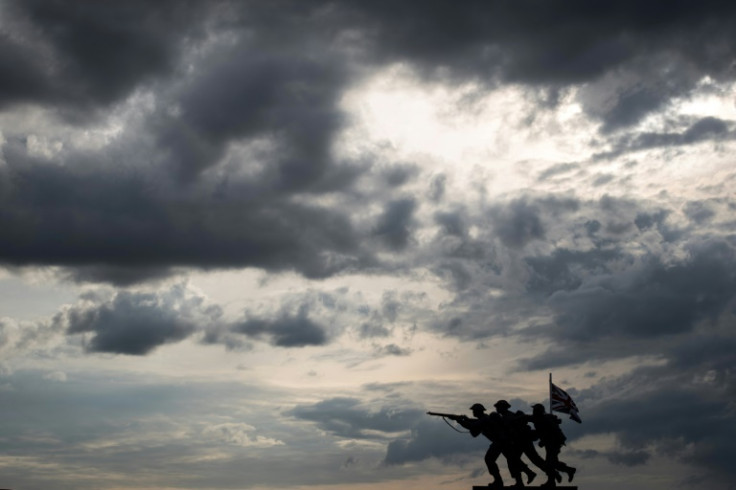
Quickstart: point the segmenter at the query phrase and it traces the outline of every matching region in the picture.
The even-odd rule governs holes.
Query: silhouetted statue
[[[503,481],[496,461],[499,455],[503,454],[506,459],[511,475],[516,482],[516,486],[524,487],[520,474],[520,461],[519,456],[520,452],[514,444],[511,433],[500,415],[494,412],[487,415],[484,405],[477,403],[469,407],[475,418],[470,418],[463,416],[435,413],[427,412],[431,415],[439,415],[454,420],[470,431],[471,435],[475,437],[482,434],[492,442],[484,457],[488,470],[494,479],[488,486],[503,488]]]
[[[558,471],[567,473],[569,482],[573,481],[576,469],[567,465],[559,460],[559,454],[563,445],[565,445],[566,437],[560,428],[561,420],[553,414],[546,414],[544,405],[540,404],[535,404],[532,408],[533,410],[531,420],[534,425],[536,433],[539,439],[539,446],[545,448],[546,455],[545,458],[546,472],[548,479],[541,487],[554,487],[556,478],[560,477]]]
[[[567,465],[559,460],[559,453],[567,438],[560,428],[561,420],[554,415],[546,413],[543,405],[539,404],[533,406],[533,411],[530,416],[522,411],[512,412],[510,404],[505,400],[499,400],[494,404],[495,412],[486,413],[485,407],[481,403],[476,403],[470,407],[474,418],[460,415],[432,412],[426,413],[455,421],[468,430],[473,437],[482,434],[492,442],[484,457],[489,473],[495,478],[488,487],[503,488],[503,481],[496,461],[502,453],[507,461],[510,474],[515,481],[514,488],[524,487],[521,477],[522,473],[526,474],[528,484],[537,476],[520,458],[524,455],[547,475],[547,481],[539,487],[545,488],[554,487],[562,479],[560,472],[567,473],[569,483],[573,480],[576,469]],[[539,446],[545,448],[545,459],[541,457],[534,447],[535,440],[539,440]],[[529,425],[530,421],[534,426],[534,431]]]
[[[500,414],[510,433],[518,454],[520,470],[527,475],[527,483],[531,483],[537,475],[520,459],[522,454],[526,455],[533,464],[546,473],[546,466],[545,461],[538,453],[533,444],[536,439],[536,433],[527,425],[530,420],[530,416],[521,411],[513,412],[510,411],[510,404],[505,400],[499,400],[494,405],[496,412]]]

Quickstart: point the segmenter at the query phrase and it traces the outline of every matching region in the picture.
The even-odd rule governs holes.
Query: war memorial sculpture
[[[552,488],[577,489],[577,486],[557,486],[562,482],[564,473],[568,484],[573,481],[577,469],[559,460],[561,449],[565,444],[566,438],[560,427],[562,421],[551,412],[555,411],[569,414],[571,419],[579,423],[581,422],[576,405],[565,391],[553,384],[550,374],[550,413],[546,412],[544,405],[540,404],[532,405],[532,414],[527,414],[520,410],[513,412],[509,403],[505,400],[499,400],[493,405],[495,410],[489,413],[481,403],[471,405],[472,417],[462,415],[434,412],[426,412],[430,415],[453,421],[466,429],[474,437],[485,436],[491,443],[483,459],[493,480],[486,486],[474,486],[473,489],[502,488],[523,488],[535,480],[538,474],[521,459],[523,455],[546,476],[546,481],[537,487],[525,488]],[[504,455],[514,485],[505,486],[497,462],[499,455]],[[544,458],[536,451],[535,441],[539,447],[544,449]]]

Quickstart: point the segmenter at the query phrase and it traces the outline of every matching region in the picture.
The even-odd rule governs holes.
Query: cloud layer
[[[569,427],[569,456],[598,469],[623,466],[646,475],[662,464],[670,478],[662,486],[694,481],[722,487],[733,480],[736,259],[734,182],[736,6],[723,2],[430,2],[145,2],[4,1],[0,11],[0,300],[8,304],[16,290],[40,292],[0,317],[0,411],[9,422],[1,435],[8,448],[0,457],[2,471],[21,461],[8,484],[25,488],[48,488],[50,474],[62,475],[62,488],[83,488],[79,475],[99,466],[100,487],[161,485],[163,467],[181,475],[165,485],[192,489],[209,477],[219,489],[248,484],[274,488],[427,478],[425,486],[480,477],[467,467],[486,442],[454,433],[420,407],[467,405],[466,398],[506,396],[521,410],[538,401],[531,380],[559,371],[583,411],[584,424]],[[149,461],[135,482],[123,481],[132,464]],[[104,383],[115,378],[122,395]]]

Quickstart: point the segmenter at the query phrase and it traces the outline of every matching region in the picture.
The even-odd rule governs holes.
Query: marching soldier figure
[[[533,464],[546,473],[546,464],[544,459],[539,455],[534,446],[533,441],[537,439],[536,434],[527,424],[532,418],[521,411],[513,412],[510,411],[510,404],[505,400],[499,400],[494,405],[496,410],[507,424],[511,432],[519,458],[522,454],[526,455]],[[532,470],[524,462],[519,459],[519,469],[526,474],[528,484],[532,482],[537,474]]]
[[[476,419],[464,418],[455,419],[459,424],[468,429],[473,437],[477,437],[481,433],[492,442],[485,455],[484,459],[488,469],[495,480],[488,486],[492,487],[503,488],[503,481],[496,460],[501,453],[505,456],[510,472],[516,483],[514,487],[524,487],[520,474],[520,466],[519,451],[515,446],[510,432],[499,414],[494,412],[489,414],[485,413],[486,409],[482,404],[477,403],[470,407]]]
[[[539,446],[545,448],[546,454],[545,462],[548,479],[541,487],[555,487],[555,479],[559,471],[567,473],[569,483],[573,480],[576,469],[567,465],[559,460],[559,454],[562,446],[565,445],[566,437],[560,428],[561,420],[554,415],[545,413],[545,407],[541,404],[534,404],[531,420],[533,423],[537,434],[539,438]]]

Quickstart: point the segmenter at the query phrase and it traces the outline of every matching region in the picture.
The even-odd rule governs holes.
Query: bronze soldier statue
[[[559,460],[559,454],[563,445],[565,445],[566,437],[560,427],[561,420],[554,415],[546,413],[544,405],[540,404],[535,404],[532,408],[533,410],[531,418],[535,428],[536,433],[539,438],[539,446],[545,448],[546,455],[545,460],[546,472],[548,479],[541,487],[554,487],[556,478],[559,471],[567,473],[569,482],[572,481],[577,469],[567,465]]]
[[[521,411],[513,412],[510,411],[510,404],[505,400],[499,400],[494,405],[496,412],[500,414],[502,418],[507,425],[512,437],[520,459],[522,454],[526,455],[533,464],[546,473],[546,466],[545,461],[538,453],[535,448],[533,443],[536,438],[536,433],[527,425],[530,420],[530,416]],[[527,475],[527,483],[531,483],[537,475],[524,462],[520,460],[520,470]]]
[[[475,418],[455,419],[459,424],[468,429],[473,437],[482,434],[492,442],[485,455],[484,460],[490,473],[495,480],[488,485],[492,487],[503,488],[503,481],[496,461],[501,453],[506,458],[510,474],[515,481],[515,487],[524,487],[520,474],[521,472],[520,452],[515,445],[511,434],[501,417],[498,413],[485,414],[486,410],[482,404],[476,403],[470,407]]]

